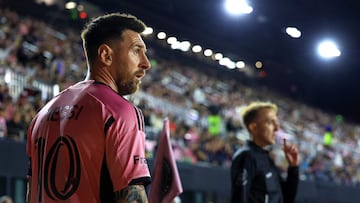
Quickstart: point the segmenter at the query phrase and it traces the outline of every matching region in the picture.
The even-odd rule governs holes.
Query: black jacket
[[[261,148],[250,141],[248,141],[247,145],[241,149],[239,149],[234,155],[231,170],[231,203],[293,203],[295,200],[299,179],[299,171],[298,167],[289,167],[288,170],[287,179],[285,180],[281,177],[278,169],[274,164],[273,160],[269,157],[269,152]]]

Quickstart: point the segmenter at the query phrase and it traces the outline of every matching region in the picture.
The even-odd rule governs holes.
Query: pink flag
[[[150,189],[149,199],[149,203],[170,203],[177,195],[181,194],[183,190],[178,171],[170,140],[169,121],[166,117],[163,122],[163,130],[161,136],[159,140],[158,148],[156,154],[155,163],[153,173],[153,180]]]

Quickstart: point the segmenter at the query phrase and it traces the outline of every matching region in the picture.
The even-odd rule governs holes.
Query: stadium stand
[[[336,116],[279,94],[266,87],[252,86],[220,72],[215,74],[206,71],[206,63],[194,63],[185,56],[177,55],[172,58],[170,49],[166,51],[160,51],[150,46],[149,51],[152,67],[143,81],[141,91],[128,98],[143,109],[147,134],[147,154],[149,159],[153,158],[158,136],[162,128],[162,118],[170,117],[172,142],[177,161],[186,164],[226,169],[230,166],[232,153],[241,146],[248,137],[241,124],[240,111],[245,104],[255,100],[268,100],[278,104],[281,129],[289,134],[288,140],[299,145],[301,156],[301,180],[317,183],[330,183],[345,187],[359,187],[360,179],[360,167],[359,162],[360,144],[356,138],[360,133],[360,128],[358,124],[336,119]],[[27,126],[39,108],[56,93],[84,78],[86,66],[79,36],[76,29],[60,29],[34,17],[23,16],[15,11],[2,7],[0,13],[0,142],[25,142]],[[287,166],[279,146],[275,145],[272,151],[277,164],[284,170]],[[145,38],[152,44],[157,42],[150,38]]]

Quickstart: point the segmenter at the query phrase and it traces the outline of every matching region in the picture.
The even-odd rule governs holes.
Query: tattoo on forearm
[[[131,185],[126,188],[122,190],[115,192],[115,199],[118,200],[124,200],[125,202],[132,203],[148,203],[146,193],[143,185]]]

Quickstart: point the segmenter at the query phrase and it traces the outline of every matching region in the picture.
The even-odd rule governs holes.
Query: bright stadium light
[[[225,3],[225,7],[228,12],[233,15],[248,14],[250,14],[253,10],[253,8],[245,1],[247,0],[227,0]]]
[[[231,60],[227,57],[225,57],[221,59],[220,58],[219,63],[220,65],[224,65],[224,66],[228,64],[230,61]]]
[[[161,40],[165,39],[166,37],[166,33],[164,32],[160,32],[157,34],[157,38]]]
[[[234,69],[236,67],[235,63],[228,58],[229,57],[225,57],[219,60],[219,64],[225,66],[230,69]]]
[[[286,29],[286,33],[293,38],[300,38],[301,36],[301,31],[295,27],[287,27]]]
[[[322,42],[318,45],[318,46],[317,50],[319,55],[322,57],[327,59],[337,57],[341,55],[341,51],[338,48],[336,44],[332,41],[327,40]]]
[[[215,60],[221,60],[223,58],[223,54],[221,53],[216,53],[214,57]]]
[[[202,51],[202,47],[199,45],[194,45],[192,48],[192,50],[194,53],[198,53]]]
[[[151,27],[146,27],[142,34],[145,35],[149,35],[153,33],[153,28]]]
[[[236,67],[240,69],[244,68],[245,66],[245,62],[243,61],[240,61],[236,62]]]
[[[180,44],[180,50],[184,51],[185,52],[189,50],[191,46],[191,43],[188,41],[182,41]]]
[[[231,61],[229,61],[226,66],[230,69],[235,69],[236,67],[236,66],[235,62]]]
[[[205,51],[204,49],[204,55],[208,57],[212,55],[213,53],[214,52],[210,49],[206,49]]]
[[[70,1],[66,3],[65,6],[66,9],[71,10],[75,8],[76,8],[77,4],[77,3],[73,1]]]
[[[255,64],[255,67],[259,69],[260,69],[264,66],[263,65],[261,61],[257,61]]]
[[[178,42],[176,37],[169,37],[167,40],[168,45],[169,44],[172,44],[176,42]]]
[[[177,41],[176,41],[172,43],[171,44],[171,48],[175,50],[176,49],[180,49],[181,47],[181,42]]]

